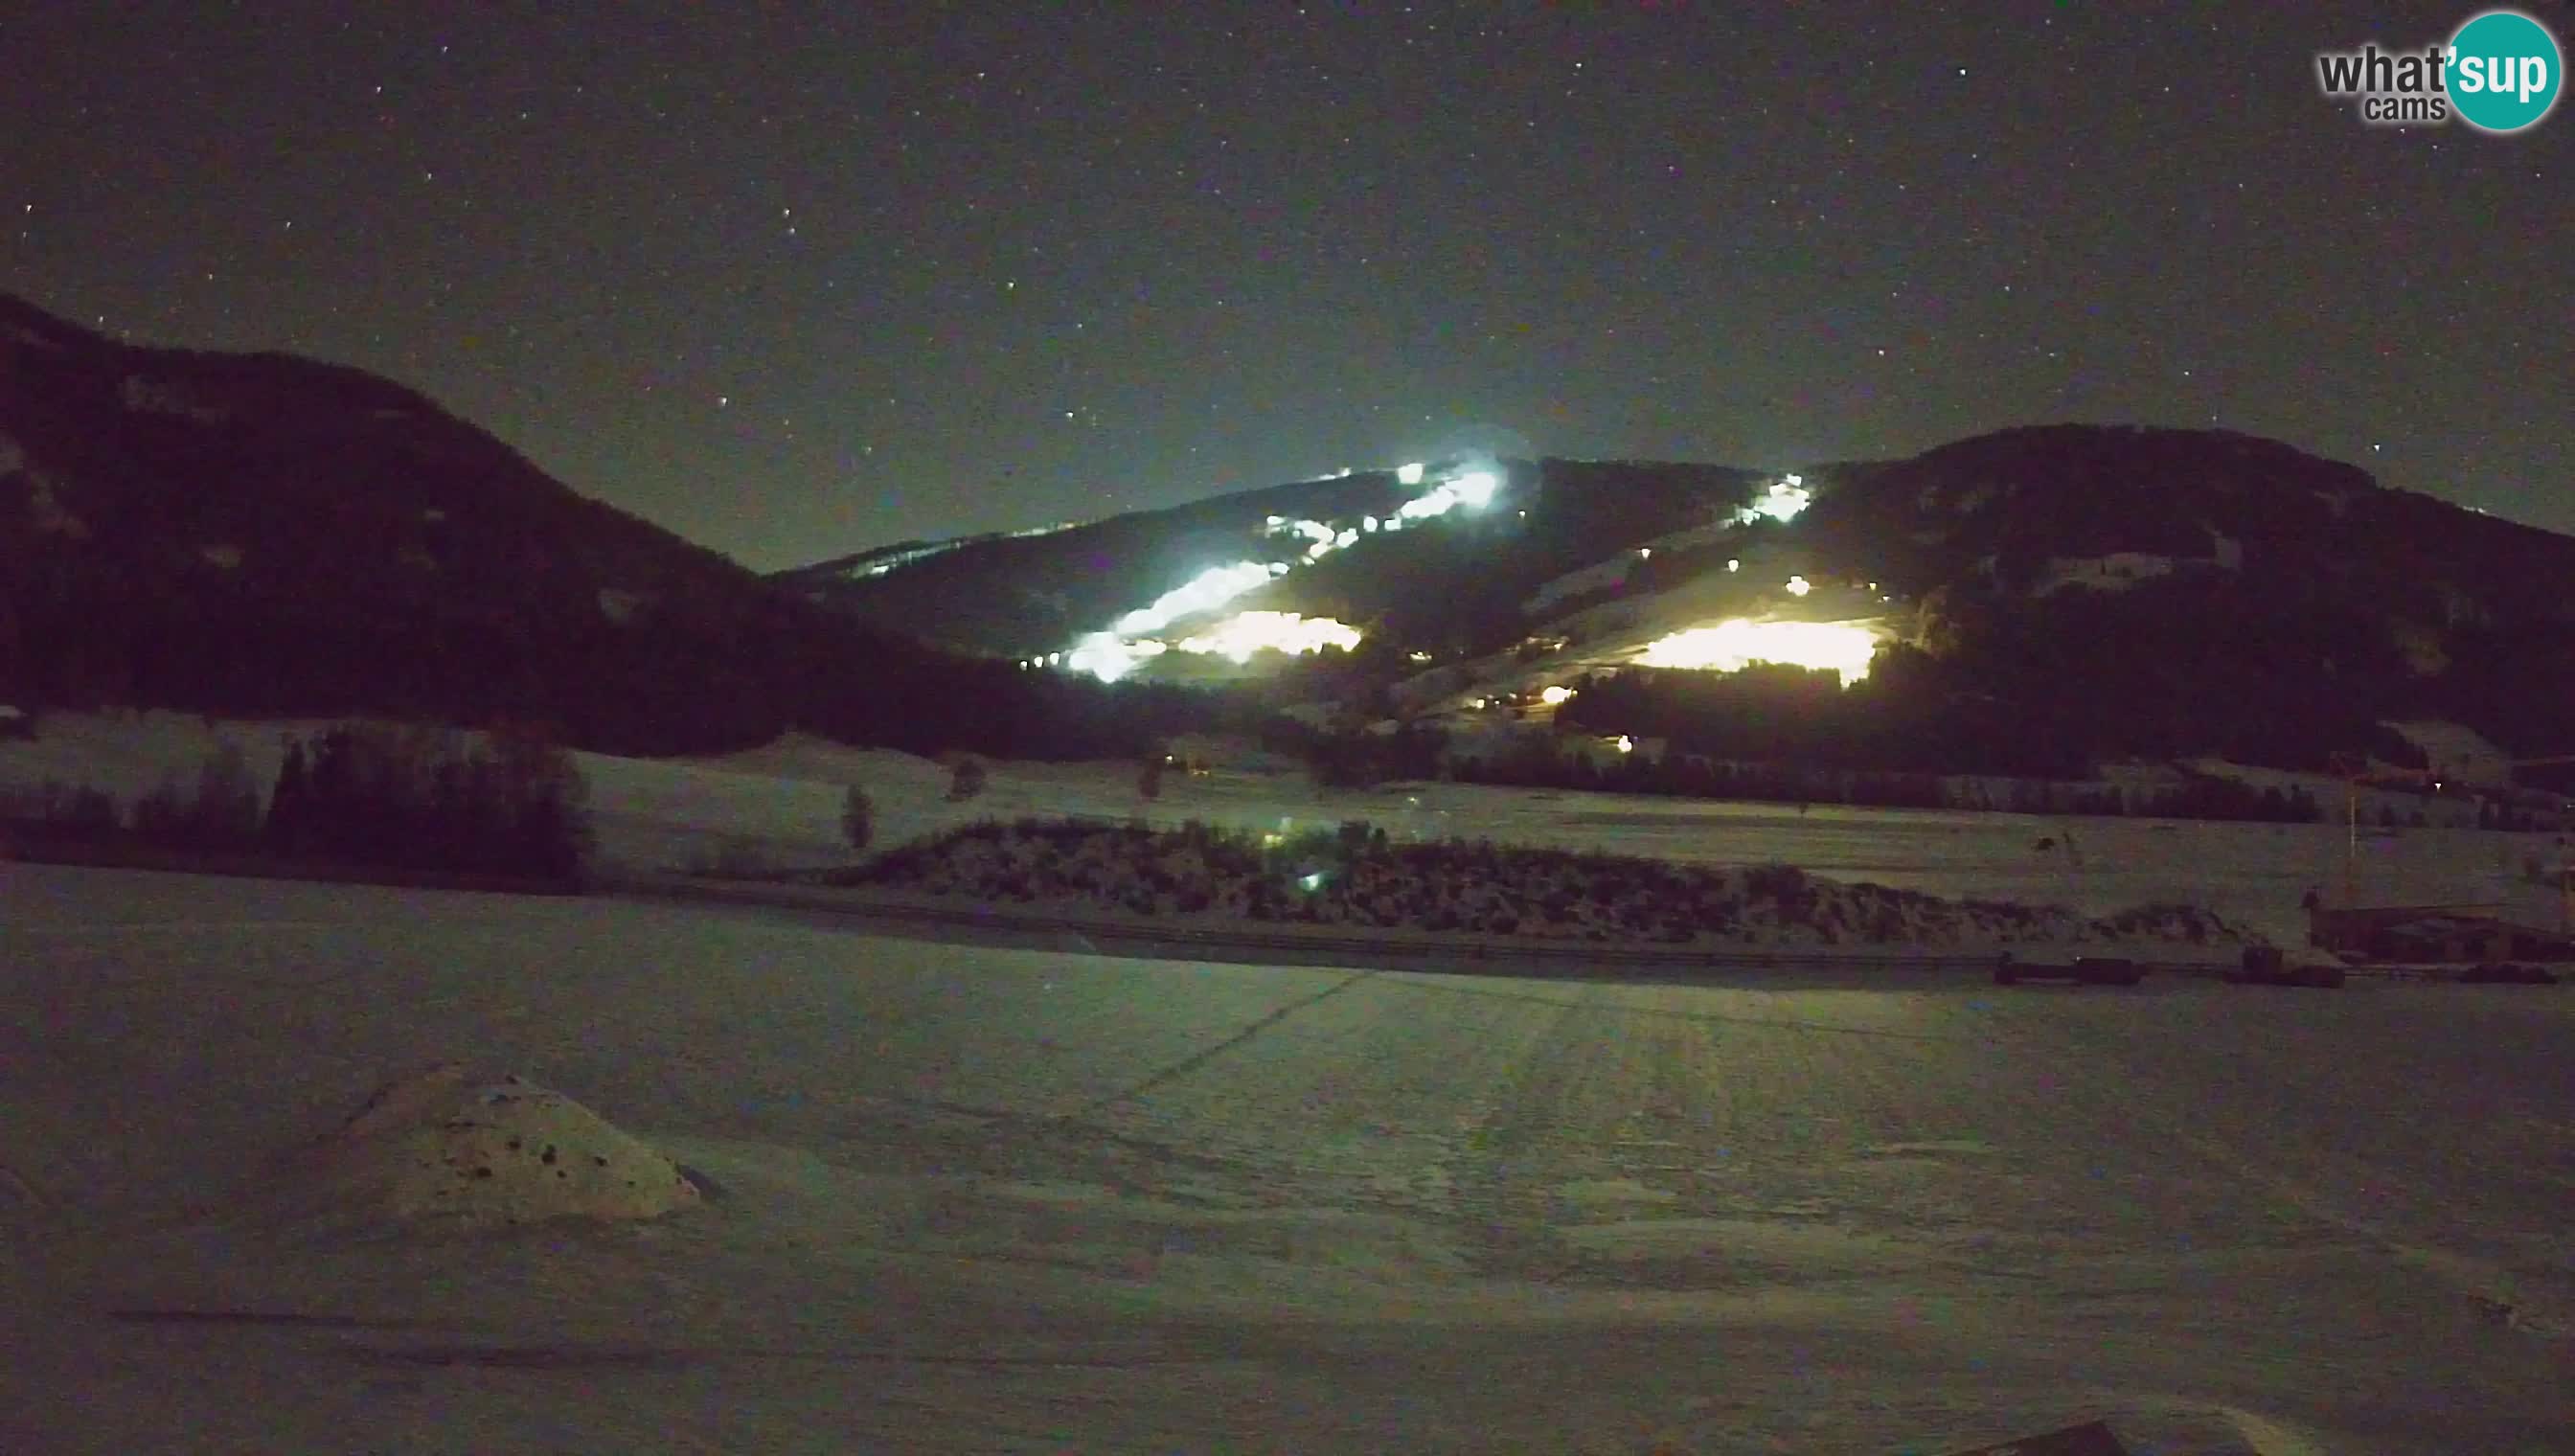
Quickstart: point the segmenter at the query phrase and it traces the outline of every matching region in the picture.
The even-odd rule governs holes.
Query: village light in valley
[[[1738,509],[1734,518],[1737,525],[1749,525],[1764,519],[1785,523],[1790,522],[1811,503],[1812,497],[1799,476],[1792,474],[1783,477],[1749,505]]]

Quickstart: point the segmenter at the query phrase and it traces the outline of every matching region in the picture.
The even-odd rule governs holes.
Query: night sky
[[[2219,426],[2274,436],[2495,514],[2575,532],[2575,103],[2524,134],[2372,129],[2316,88],[2316,51],[2445,39],[2476,5],[1936,4],[1305,6],[1243,3],[937,6],[835,5],[26,5],[0,23],[0,288],[140,343],[302,352],[395,376],[499,434],[570,484],[766,570],[897,540],[1087,518],[1486,444],[1545,454],[1683,459],[1759,467],[1911,452],[1981,430],[2060,419]],[[2575,8],[2538,0],[2524,7],[2575,41]]]

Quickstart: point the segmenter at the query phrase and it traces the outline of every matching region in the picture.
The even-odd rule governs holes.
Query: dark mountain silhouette
[[[1736,519],[1774,477],[1704,464],[1496,461],[1490,501],[1377,531],[1470,462],[1431,462],[1426,482],[1383,471],[1271,488],[1045,532],[897,544],[768,579],[577,493],[421,395],[365,373],[281,355],[220,355],[131,347],[0,296],[0,700],[49,705],[143,704],[246,717],[367,713],[469,724],[552,724],[570,742],[629,751],[714,751],[801,728],[860,742],[1052,756],[1131,752],[1157,734],[1324,696],[1380,717],[1467,699],[1480,671],[1588,679],[1566,722],[1868,766],[2077,770],[2091,757],[2212,752],[2298,765],[2365,742],[2387,717],[2453,718],[2523,754],[2575,749],[2575,541],[2378,486],[2364,471],[2242,435],[2083,425],[2003,430],[1897,461],[1826,464],[1801,472],[1814,499],[1793,521]],[[1327,615],[1364,631],[1360,650],[1265,666],[1269,687],[1229,698],[1024,671],[1012,660],[1060,651],[1216,566],[1299,562],[1222,608]],[[1622,668],[1629,645],[1748,602],[1766,611],[1874,617],[1888,640],[1867,681],[1843,693],[1755,673],[1735,683]],[[1811,603],[1774,597],[1790,569],[1820,589]],[[1307,563],[1307,521],[1348,534]]]
[[[2054,561],[2127,553],[2166,556],[2186,576],[2202,566],[2293,597],[2364,595],[2373,611],[2440,624],[2480,619],[2575,626],[2575,598],[2562,589],[2575,560],[2575,539],[2494,518],[2418,494],[2385,489],[2357,467],[2312,457],[2279,442],[2227,432],[2048,425],[2004,431],[1947,445],[1906,461],[1839,468],[1819,475],[1825,488],[1815,510],[1797,524],[1819,551],[1877,562],[1878,570],[1921,587],[2026,594]]]
[[[910,747],[971,746],[993,751],[1122,750],[1139,734],[1123,718],[1140,701],[937,652],[824,612],[723,557],[577,493],[421,395],[365,373],[278,354],[219,355],[127,346],[0,295],[0,700],[67,706],[135,703],[246,717],[370,713],[472,724],[548,725],[575,744],[636,751],[709,750],[763,741],[791,726]]]
[[[1860,571],[1901,584],[1920,604],[1906,626],[1948,688],[2013,706],[2022,737],[2048,736],[2092,754],[2220,752],[2292,766],[2322,766],[2331,746],[2359,748],[2380,719],[2427,718],[2461,721],[2511,750],[2534,755],[2575,750],[2575,539],[2378,485],[2366,472],[2267,440],[2221,432],[2055,426],[2006,431],[1945,446],[1910,460],[1825,472],[1817,505],[1793,529],[1831,570]]]

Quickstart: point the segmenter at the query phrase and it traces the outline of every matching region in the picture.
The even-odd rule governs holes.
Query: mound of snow
[[[563,1219],[619,1221],[655,1218],[699,1203],[703,1193],[673,1160],[562,1094],[515,1077],[477,1082],[462,1064],[450,1061],[397,1079],[380,1090],[342,1128],[275,1161],[252,1192],[252,1201],[300,1221],[371,1228],[433,1226],[463,1230]]]

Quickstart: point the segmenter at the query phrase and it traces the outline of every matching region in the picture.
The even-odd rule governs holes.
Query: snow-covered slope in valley
[[[2463,785],[2506,786],[2512,782],[2511,755],[2487,738],[2461,724],[2437,721],[2413,720],[2391,723],[2387,726],[2423,751],[2432,770]]]
[[[1623,584],[1634,568],[1657,554],[1675,553],[1714,544],[1739,530],[1733,522],[1719,522],[1653,537],[1599,563],[1548,582],[1522,604],[1522,613],[1534,617],[1545,613],[1558,604]]]
[[[641,759],[582,753],[603,860],[612,870],[687,867],[723,859],[813,868],[849,861],[838,826],[845,787],[860,784],[876,804],[876,845],[891,846],[978,820],[1071,814],[1175,826],[1191,820],[1269,831],[1365,819],[1400,840],[1489,839],[1495,843],[1629,854],[1690,865],[1793,865],[1811,874],[1943,895],[2065,906],[2090,917],[2158,901],[2196,904],[2286,944],[2304,937],[2303,893],[2354,878],[2365,894],[2405,904],[2460,897],[2504,904],[2517,919],[2554,926],[2562,912],[2556,890],[2526,877],[2526,861],[2567,855],[2556,834],[2510,834],[2461,828],[2363,829],[2355,851],[2343,823],[2257,824],[1816,806],[1805,814],[1788,805],[1522,790],[1447,782],[1319,791],[1300,772],[1168,774],[1157,800],[1140,797],[1134,764],[994,763],[981,796],[953,801],[949,767],[914,755],[793,736],[751,752],[700,759]],[[237,741],[261,782],[272,780],[283,735],[328,724],[204,724],[194,716],[157,713],[129,716],[47,716],[35,741],[0,740],[0,793],[56,780],[96,783],[130,802],[170,772],[188,779],[219,741]],[[2339,813],[2334,781],[2204,763],[2260,785],[2303,783]],[[2363,812],[2421,800],[2364,789]]]

